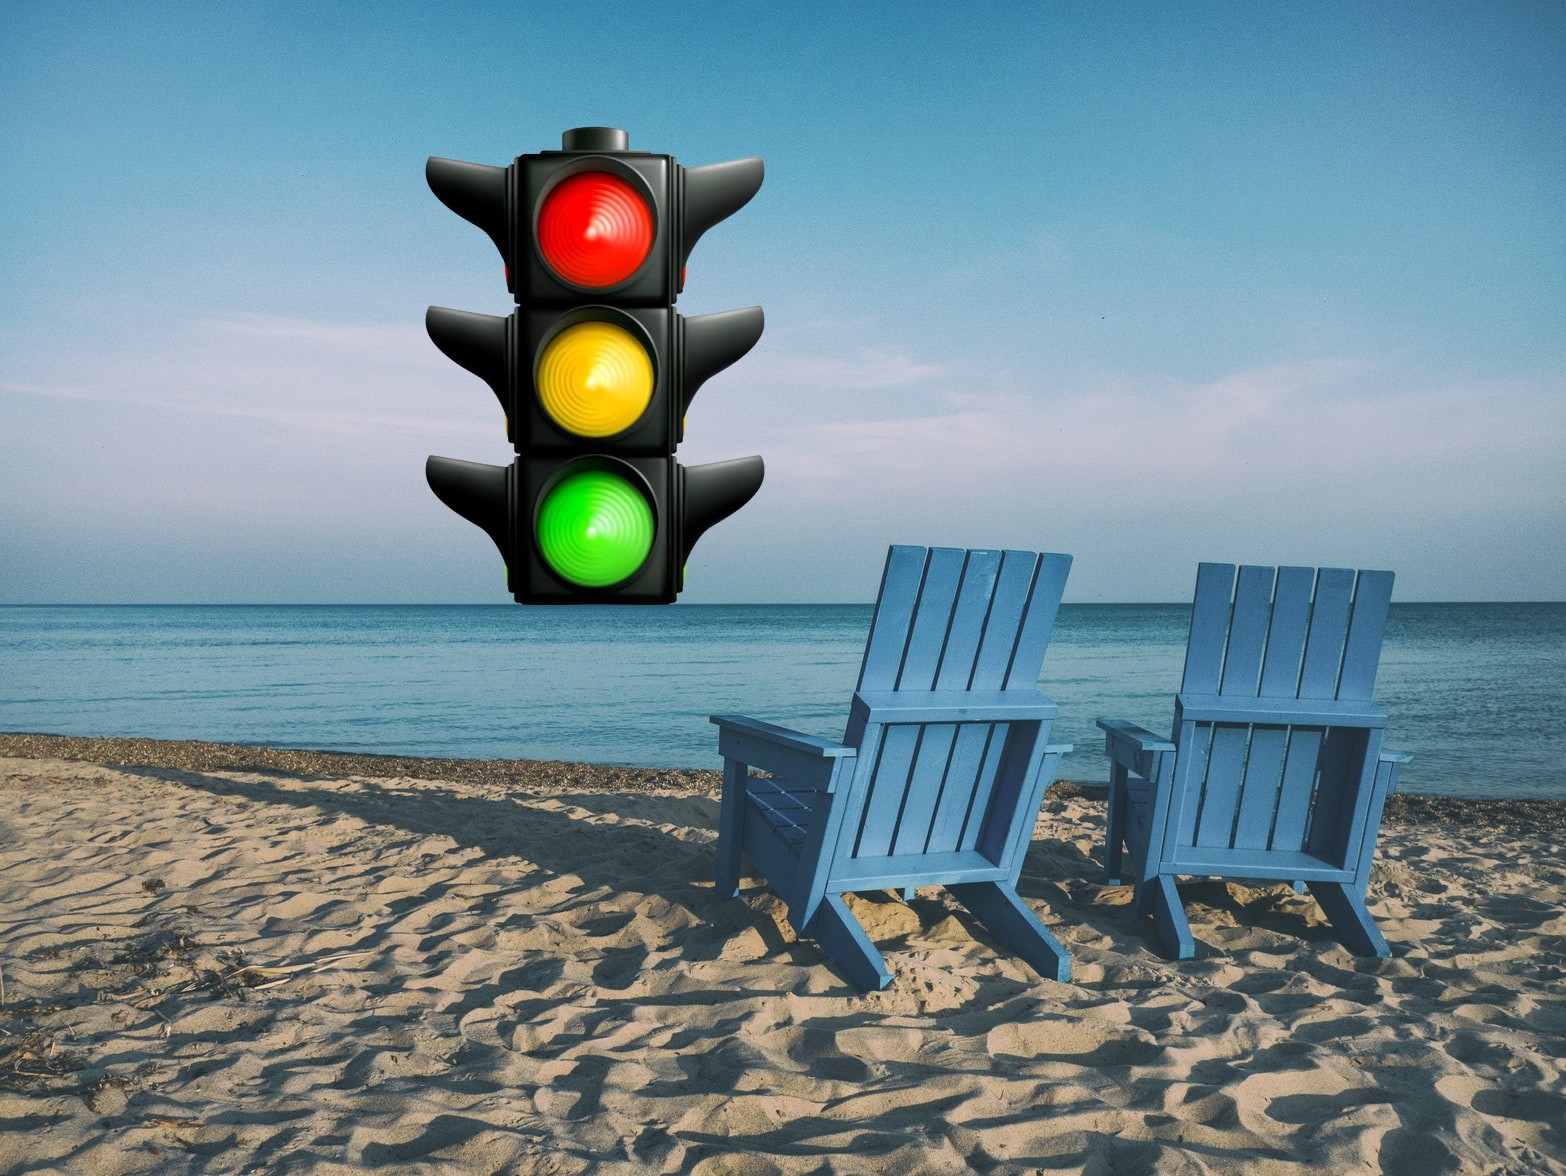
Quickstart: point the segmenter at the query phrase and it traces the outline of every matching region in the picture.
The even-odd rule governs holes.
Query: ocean
[[[719,767],[709,713],[740,713],[826,737],[841,735],[871,613],[870,605],[678,605],[662,608],[464,606],[0,606],[0,730],[78,736],[147,737],[430,757],[555,759],[659,767]],[[1385,745],[1414,755],[1400,780],[1401,791],[1468,797],[1566,798],[1566,604],[1393,604],[1375,697],[1390,717]],[[1085,783],[1108,780],[1098,717],[1126,718],[1166,732],[1184,656],[1188,605],[1065,604],[1060,613],[1040,685],[1061,706],[1053,737],[1075,744],[1059,776]]]

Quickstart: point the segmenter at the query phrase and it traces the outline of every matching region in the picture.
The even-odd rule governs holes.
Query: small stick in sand
[[[151,1012],[165,1023],[162,1033],[163,1038],[169,1038],[172,1033],[172,1021],[152,1006],[144,1006],[147,1010]]]
[[[198,1119],[190,1118],[183,1118],[160,1115],[149,1115],[143,1121],[150,1125],[179,1130],[197,1130],[204,1127],[204,1122]]]
[[[371,948],[341,953],[310,962],[280,966],[242,965],[229,972],[226,977],[249,975],[269,983],[247,985],[257,990],[274,987],[301,973],[321,971],[346,959],[371,953]]]

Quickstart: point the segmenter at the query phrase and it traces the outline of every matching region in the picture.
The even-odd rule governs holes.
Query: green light
[[[604,587],[624,581],[641,567],[652,548],[654,525],[652,511],[643,494],[626,478],[601,470],[590,470],[567,476],[547,492],[538,512],[536,532],[539,551],[552,570],[570,583],[586,587]]]

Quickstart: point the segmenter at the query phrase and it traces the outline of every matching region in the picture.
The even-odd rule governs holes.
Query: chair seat
[[[1170,876],[1206,876],[1249,877],[1255,880],[1345,880],[1353,875],[1340,861],[1307,851],[1219,848],[1204,852],[1202,847],[1179,847],[1174,857],[1162,862],[1158,872]],[[1153,788],[1147,782],[1131,779],[1126,782],[1126,842],[1139,871],[1146,859]],[[1248,876],[1236,873],[1248,867],[1256,872]]]

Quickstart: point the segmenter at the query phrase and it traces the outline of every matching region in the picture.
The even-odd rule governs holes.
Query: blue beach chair
[[[1346,947],[1358,955],[1387,957],[1390,950],[1366,909],[1364,898],[1384,802],[1408,756],[1380,747],[1387,716],[1371,700],[1393,582],[1392,572],[1244,566],[1202,563],[1198,572],[1184,675],[1175,705],[1172,737],[1167,740],[1122,720],[1099,720],[1112,766],[1105,862],[1110,884],[1123,880],[1122,847],[1130,855],[1137,913],[1153,914],[1167,954],[1183,960],[1194,955],[1194,942],[1175,884],[1177,875],[1282,880],[1308,885]]]
[[[1047,741],[1057,707],[1036,685],[1071,561],[1065,555],[895,546],[889,553],[844,737],[841,743],[803,735],[748,718],[714,715],[724,770],[717,867],[718,893],[737,896],[742,852],[787,903],[789,922],[800,936],[813,938],[860,990],[882,989],[892,981],[883,959],[842,898],[845,893],[895,889],[907,900],[918,886],[944,885],[1008,948],[1049,979],[1068,980],[1070,957],[1014,890],[1045,791],[1069,746]],[[751,766],[771,776],[749,776]]]

